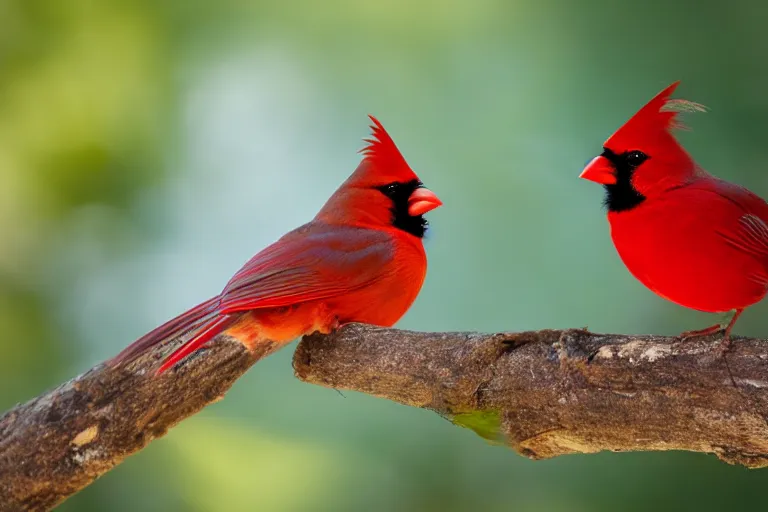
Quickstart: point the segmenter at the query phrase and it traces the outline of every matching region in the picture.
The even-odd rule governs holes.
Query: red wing
[[[724,232],[720,234],[725,237],[727,241],[741,250],[759,257],[768,257],[768,226],[764,221],[754,214],[746,214],[739,218],[737,227],[731,232]]]
[[[703,189],[716,193],[730,202],[733,209],[733,215],[725,216],[726,224],[717,228],[718,234],[724,238],[726,242],[743,252],[749,254],[761,263],[764,270],[751,276],[753,280],[762,284],[768,284],[768,205],[764,200],[747,189],[721,180],[713,179],[704,183]]]
[[[245,310],[292,305],[297,303],[334,297],[374,283],[383,277],[394,256],[392,241],[386,233],[362,228],[309,224],[290,233],[252,258],[230,281],[222,293],[220,314],[228,314]]]

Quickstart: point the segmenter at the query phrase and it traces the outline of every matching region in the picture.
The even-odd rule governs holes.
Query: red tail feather
[[[159,369],[157,370],[156,375],[160,375],[187,356],[195,351],[212,339],[233,322],[239,315],[225,315],[217,318],[205,325],[196,336],[186,342],[169,356],[165,360]]]
[[[131,361],[152,347],[166,340],[179,337],[200,328],[216,316],[220,301],[220,297],[216,296],[200,304],[167,322],[141,337],[121,352],[107,363],[113,367]]]

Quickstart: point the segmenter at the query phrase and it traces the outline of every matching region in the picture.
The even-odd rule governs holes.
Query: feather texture
[[[232,277],[221,294],[166,323],[139,339],[113,360],[114,364],[126,362],[158,343],[187,334],[192,336],[165,360],[157,373],[164,372],[222,332],[239,340],[250,348],[262,341],[285,343],[299,336],[317,331],[327,332],[344,323],[359,322],[388,326],[394,324],[407,310],[415,299],[422,285],[426,271],[426,258],[420,236],[426,223],[420,216],[441,204],[435,195],[424,188],[378,120],[371,115],[373,136],[363,150],[364,158],[356,170],[335,192],[312,221],[290,232],[252,258]],[[410,215],[411,203],[419,203],[411,222],[403,224],[403,215]],[[407,191],[407,196],[396,197],[386,192],[395,189]],[[402,228],[406,225],[422,226],[421,232]]]
[[[372,137],[363,140],[368,144],[359,152],[362,153],[367,161],[383,169],[386,169],[388,173],[401,173],[399,172],[409,173],[413,172],[407,163],[391,137],[384,128],[382,124],[374,116],[369,115],[372,125],[370,126]]]
[[[741,311],[762,299],[766,294],[768,283],[768,203],[747,189],[714,177],[699,167],[673,136],[671,130],[682,126],[677,117],[681,112],[700,112],[706,110],[701,104],[669,97],[678,85],[677,81],[657,94],[605,142],[605,151],[636,163],[624,169],[622,185],[643,199],[628,209],[608,209],[612,240],[621,258],[634,277],[660,296],[683,306],[707,312],[737,311],[726,330],[726,339]],[[607,187],[613,186],[619,171],[610,159],[605,159],[602,172],[590,175]],[[705,329],[690,333],[696,335],[713,331]]]
[[[233,277],[222,293],[220,310],[223,315],[239,311],[282,306],[339,296],[362,287],[373,285],[381,278],[381,270],[391,264],[394,256],[392,237],[384,232],[344,226],[331,226],[320,223],[312,223],[288,234],[279,241],[254,257]]]
[[[216,296],[200,304],[163,324],[141,337],[108,362],[112,365],[118,365],[131,360],[153,346],[170,339],[174,339],[196,331],[218,315],[218,309],[220,302],[220,297]]]

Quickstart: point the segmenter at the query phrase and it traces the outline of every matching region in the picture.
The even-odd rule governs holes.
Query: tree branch
[[[0,511],[49,510],[121,462],[126,457],[142,449],[153,440],[166,434],[169,428],[213,402],[218,401],[238,378],[257,361],[277,349],[279,345],[271,343],[259,344],[252,353],[240,343],[220,335],[210,348],[159,377],[153,377],[160,361],[178,342],[157,347],[124,367],[113,368],[100,364],[82,375],[22,405],[17,406],[0,417]]]
[[[686,450],[714,453],[723,460],[751,467],[768,467],[768,341],[738,338],[725,356],[721,356],[719,339],[709,338],[683,342],[671,337],[600,335],[581,330],[489,334],[465,333],[419,333],[352,324],[329,336],[313,335],[302,340],[294,357],[295,373],[304,381],[336,388],[361,391],[413,406],[431,409],[493,441],[505,442],[518,452],[532,458],[546,458],[569,453],[588,453],[604,450]],[[236,341],[220,335],[210,347],[158,378],[153,377],[159,362],[179,341],[161,346],[124,367],[112,368],[102,365],[0,416],[0,510],[46,510],[55,506],[207,404],[217,401],[252,364],[280,347],[272,342],[259,345],[252,352]]]
[[[603,335],[581,330],[546,330],[535,332],[491,334],[463,333],[415,333],[352,324],[332,335],[305,337],[294,355],[294,370],[301,380],[329,387],[363,392],[412,406],[433,410],[489,439],[504,442],[519,453],[535,460],[573,453],[591,453],[603,450],[622,451],[679,450],[713,453],[726,462],[754,468],[768,466],[768,340],[736,338],[730,350],[723,356],[719,337],[681,341],[674,337]]]

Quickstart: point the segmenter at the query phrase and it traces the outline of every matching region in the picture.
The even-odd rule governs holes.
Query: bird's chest
[[[685,240],[685,226],[670,223],[668,216],[661,212],[651,212],[643,213],[630,211],[609,214],[611,237],[618,254],[631,273],[644,284],[658,292],[658,284],[674,278],[688,263],[688,249]]]
[[[404,245],[399,246],[393,261],[382,272],[379,278],[369,285],[328,301],[328,309],[337,313],[340,323],[358,322],[384,326],[392,326],[404,315],[416,298],[422,286],[426,273],[426,257],[422,248]]]
[[[627,268],[639,281],[662,297],[684,306],[704,311],[726,311],[753,303],[764,295],[765,287],[751,279],[756,262],[752,256],[738,251],[724,240],[717,223],[722,216],[712,209],[707,210],[706,205],[688,205],[681,209],[672,204],[662,203],[625,212],[609,213],[612,239],[617,251]]]

